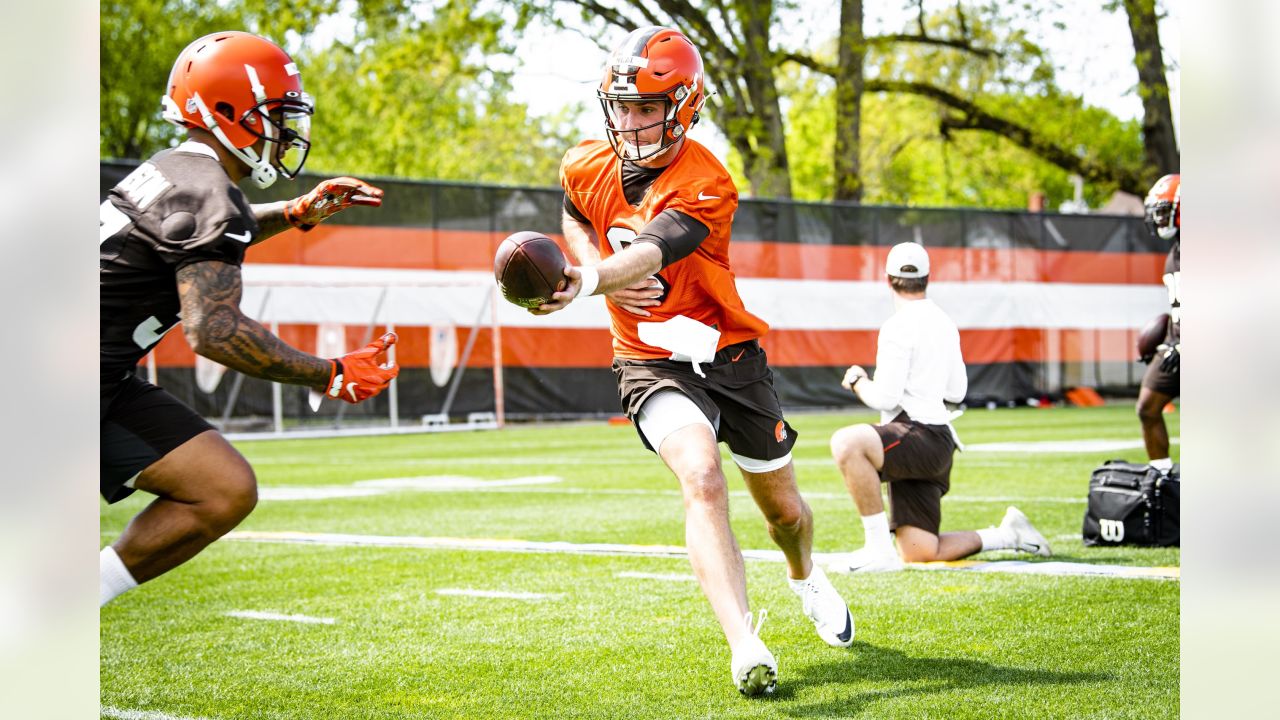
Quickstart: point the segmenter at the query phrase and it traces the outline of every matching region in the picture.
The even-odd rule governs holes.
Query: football
[[[567,264],[565,256],[557,244],[545,235],[530,231],[521,231],[508,236],[499,246],[494,261],[495,278],[503,295],[509,302],[525,308],[535,308],[550,301],[551,295],[565,287],[564,269]]]
[[[1157,351],[1158,346],[1163,343],[1167,335],[1171,315],[1165,313],[1154,318],[1143,327],[1137,338],[1137,348],[1140,362],[1147,363],[1153,358]]]

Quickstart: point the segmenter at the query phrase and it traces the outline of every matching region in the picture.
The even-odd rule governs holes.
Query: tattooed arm
[[[286,344],[257,322],[245,316],[239,308],[242,292],[241,270],[238,266],[218,261],[206,261],[187,265],[177,271],[177,279],[184,333],[193,350],[203,356],[248,375],[277,382],[307,386],[319,390],[326,389],[333,367],[330,361],[304,353]]]
[[[252,205],[260,230],[253,244],[260,242],[290,227],[295,227],[305,232],[334,214],[354,206],[381,206],[383,191],[356,178],[340,177],[322,181],[310,192],[292,200]]]
[[[252,205],[252,209],[259,228],[259,231],[250,245],[255,245],[294,226],[287,221],[284,211],[286,204],[292,201],[279,201],[279,202],[256,204]]]

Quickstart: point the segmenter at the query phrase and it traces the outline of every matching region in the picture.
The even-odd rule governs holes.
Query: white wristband
[[[599,272],[595,267],[587,266],[578,266],[576,269],[581,273],[581,287],[576,297],[586,297],[594,294],[599,284]]]

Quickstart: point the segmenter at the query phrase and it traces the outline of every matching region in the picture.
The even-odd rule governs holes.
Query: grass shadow
[[[840,693],[844,696],[834,701],[787,707],[782,712],[795,717],[850,717],[866,713],[872,704],[888,699],[987,686],[1008,686],[1067,685],[1092,683],[1114,679],[1109,673],[1085,672],[1066,672],[1003,666],[977,660],[957,658],[912,657],[900,651],[855,641],[851,658],[809,665],[786,677],[789,698],[801,687],[851,683],[872,683],[875,689]]]

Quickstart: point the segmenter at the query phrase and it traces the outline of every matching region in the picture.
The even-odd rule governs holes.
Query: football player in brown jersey
[[[181,564],[238,524],[256,506],[256,478],[250,465],[209,423],[166,391],[135,376],[136,365],[179,321],[194,352],[245,374],[277,382],[296,384],[355,404],[376,395],[398,374],[398,368],[381,360],[396,336],[389,334],[362,349],[336,359],[317,358],[289,346],[241,311],[241,265],[247,247],[293,226],[303,230],[352,205],[380,206],[382,191],[354,178],[327,179],[306,195],[287,201],[251,206],[235,183],[248,176],[258,187],[267,187],[280,175],[295,177],[309,150],[310,99],[303,91],[298,67],[285,52],[269,40],[243,32],[219,32],[196,40],[178,55],[163,98],[164,118],[187,129],[188,141],[152,156],[112,189],[100,209],[100,252],[101,494],[111,504],[140,489],[157,496],[100,555],[100,604]]]

